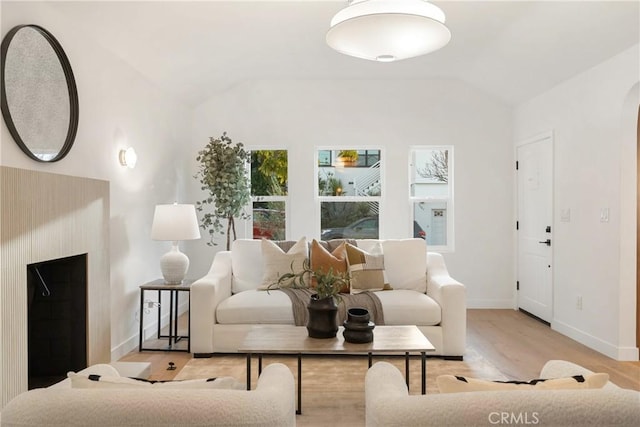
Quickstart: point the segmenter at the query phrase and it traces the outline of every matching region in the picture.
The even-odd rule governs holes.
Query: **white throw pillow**
[[[308,256],[308,247],[306,237],[301,237],[286,253],[275,243],[269,240],[263,239],[261,244],[262,252],[263,272],[262,283],[261,287],[264,288],[276,283],[281,276],[288,273],[298,273],[302,271],[304,263]],[[290,285],[291,281],[280,282],[281,287]]]
[[[236,294],[243,291],[257,289],[261,284],[263,274],[262,267],[262,258],[261,241],[252,239],[237,239],[232,244],[232,270],[233,274],[232,281],[232,293]]]
[[[237,381],[231,377],[223,377],[204,379],[187,380],[165,381],[153,381],[116,376],[95,375],[91,374],[87,375],[69,372],[67,376],[71,381],[71,388],[110,388],[114,389],[133,388],[174,389],[231,389],[242,390],[246,389],[246,384]]]
[[[412,238],[408,239],[390,239],[382,241],[382,250],[384,254],[384,265],[389,284],[395,289],[400,289],[413,290],[418,292],[425,293],[427,289],[427,247],[425,240],[417,238]]]

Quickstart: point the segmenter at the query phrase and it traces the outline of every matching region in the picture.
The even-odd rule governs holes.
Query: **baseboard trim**
[[[554,320],[550,323],[552,329],[569,337],[590,348],[618,361],[638,361],[638,349],[631,347],[620,347],[589,334],[563,322]]]

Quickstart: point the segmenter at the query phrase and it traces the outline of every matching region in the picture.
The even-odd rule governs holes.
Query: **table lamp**
[[[194,204],[169,204],[157,205],[155,209],[151,233],[152,240],[172,241],[172,249],[160,258],[160,266],[165,282],[169,284],[181,284],[188,269],[189,263],[189,259],[184,253],[180,252],[178,244],[180,240],[192,240],[201,238]]]

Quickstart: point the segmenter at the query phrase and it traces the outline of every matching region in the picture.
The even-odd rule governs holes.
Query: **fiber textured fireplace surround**
[[[28,388],[27,265],[83,254],[87,254],[87,364],[110,362],[110,281],[109,258],[109,182],[100,180],[67,176],[1,166],[0,171],[0,377],[1,394],[0,408],[4,407],[11,399]]]

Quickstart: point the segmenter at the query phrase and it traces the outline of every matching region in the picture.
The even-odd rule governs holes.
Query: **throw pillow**
[[[176,389],[235,389],[239,390],[246,389],[246,384],[237,381],[231,377],[224,377],[204,379],[168,381],[153,381],[142,379],[114,376],[95,375],[91,374],[87,375],[70,372],[67,375],[71,381],[71,388],[110,388],[114,389],[133,388]]]
[[[262,288],[264,289],[271,285],[276,284],[281,276],[287,273],[299,273],[303,271],[304,262],[307,258],[307,244],[306,237],[302,237],[299,241],[294,244],[286,253],[276,244],[270,240],[262,239],[261,245],[263,265],[263,269]],[[280,282],[279,286],[284,287],[291,286],[292,280]]]
[[[451,375],[442,375],[437,377],[437,382],[440,393],[447,393],[481,391],[516,390],[524,390],[528,389],[537,390],[566,389],[574,389],[601,388],[609,381],[609,375],[605,373],[596,373],[584,376],[580,375],[565,378],[545,379],[537,379],[526,382],[522,381],[491,381]]]
[[[384,271],[384,260],[380,244],[374,252],[367,252],[357,247],[347,243],[346,250],[348,266],[348,270],[351,276],[351,294],[367,291],[378,291],[387,288]]]
[[[348,269],[346,258],[346,244],[343,242],[331,252],[323,247],[316,239],[313,239],[310,251],[310,268],[314,271],[319,271],[326,273],[331,269],[333,273],[346,273]],[[350,290],[348,284],[339,291],[342,293],[349,293]],[[315,279],[312,279],[310,287],[315,288],[316,284]]]

